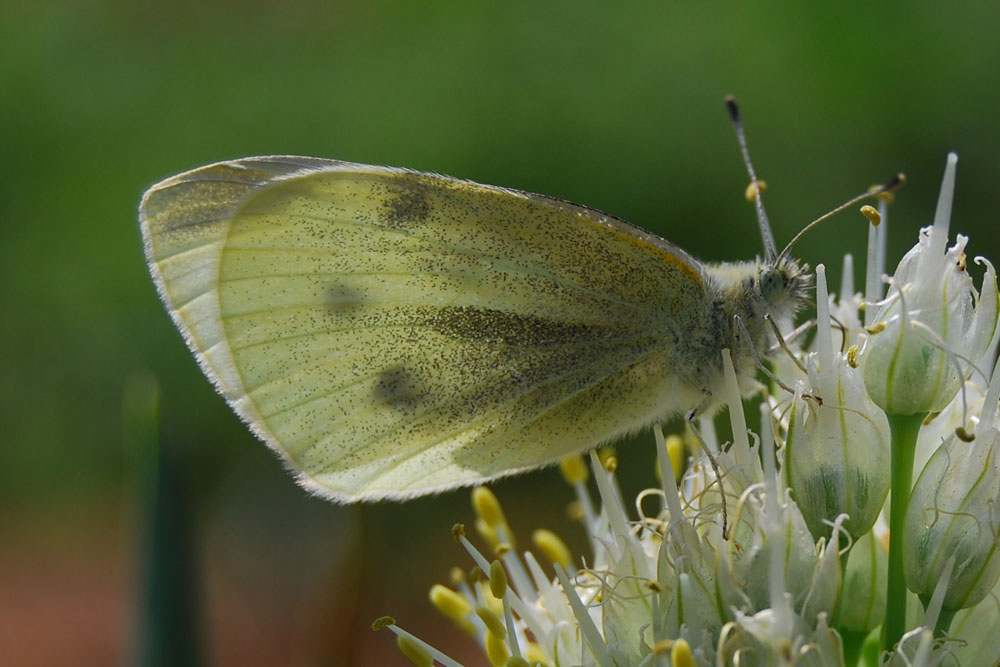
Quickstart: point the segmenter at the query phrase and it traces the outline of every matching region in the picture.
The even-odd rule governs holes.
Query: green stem
[[[855,632],[848,630],[841,630],[841,634],[843,645],[843,649],[844,665],[848,667],[856,667],[860,661],[864,644],[867,637],[867,633]]]
[[[935,637],[945,637],[949,630],[955,614],[956,610],[942,608],[937,621],[934,633]]]
[[[878,667],[879,663],[880,649],[880,642],[878,634],[878,628],[867,637],[862,648],[861,658],[859,665],[866,667]]]
[[[891,434],[891,466],[892,470],[890,516],[890,542],[888,564],[888,581],[883,641],[883,648],[890,651],[905,633],[905,623],[907,592],[905,581],[903,560],[904,552],[903,540],[905,517],[912,485],[914,455],[917,437],[925,415],[919,414],[909,416],[889,415]]]

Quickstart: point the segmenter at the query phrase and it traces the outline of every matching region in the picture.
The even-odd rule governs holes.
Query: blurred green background
[[[0,344],[5,352],[0,388],[0,650],[5,665],[127,665],[177,651],[212,665],[332,665],[400,663],[391,635],[370,633],[369,622],[383,612],[461,659],[473,659],[469,644],[425,602],[426,589],[467,560],[449,535],[452,522],[472,520],[466,491],[400,504],[340,508],[306,496],[211,390],[161,307],[145,269],[135,212],[142,191],[160,178],[212,161],[258,154],[304,154],[431,171],[553,195],[607,210],[668,237],[705,260],[750,258],[760,247],[752,211],[741,196],[746,178],[721,100],[730,92],[740,99],[758,171],[769,183],[767,201],[779,246],[816,215],[900,169],[910,178],[892,210],[891,264],[931,218],[947,150],[961,154],[953,229],[972,234],[970,253],[1000,256],[996,214],[1000,44],[1000,4],[889,3],[569,2],[193,2],[0,2],[0,223]],[[523,542],[537,525],[556,528],[578,547],[583,535],[563,516],[570,492],[551,469],[494,486]],[[860,215],[848,214],[805,239],[798,254],[811,263],[826,261],[837,281],[844,251],[862,257],[866,230]],[[632,490],[651,478],[652,446],[648,436],[620,447],[624,485]],[[160,382],[160,435],[156,437],[143,407],[151,376]],[[155,629],[175,628],[178,634],[160,646]]]

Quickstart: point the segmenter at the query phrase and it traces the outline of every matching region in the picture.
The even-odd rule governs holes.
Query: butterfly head
[[[765,302],[771,306],[779,309],[787,304],[791,304],[795,310],[806,300],[808,291],[811,286],[811,276],[808,264],[803,264],[793,258],[786,256],[775,263],[762,263],[759,267],[757,275],[756,286],[760,296]]]

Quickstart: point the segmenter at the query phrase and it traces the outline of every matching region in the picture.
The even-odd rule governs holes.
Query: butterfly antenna
[[[780,262],[789,253],[792,248],[807,232],[839,213],[861,201],[886,193],[893,192],[905,183],[905,175],[899,172],[882,185],[874,187],[840,205],[806,225],[785,247],[775,261]],[[876,221],[872,220],[873,224],[878,225]]]
[[[765,263],[770,266],[775,266],[777,261],[776,247],[770,225],[762,202],[761,189],[750,158],[748,147],[738,105],[733,96],[727,96],[725,101],[747,171],[751,180],[752,189],[758,221],[764,247]]]

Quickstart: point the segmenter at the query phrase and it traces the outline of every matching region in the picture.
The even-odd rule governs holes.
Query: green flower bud
[[[883,620],[886,604],[887,554],[871,532],[862,536],[853,546],[849,555],[844,577],[844,584],[841,593],[842,600],[839,615],[841,627],[854,632],[867,633],[879,625]]]

